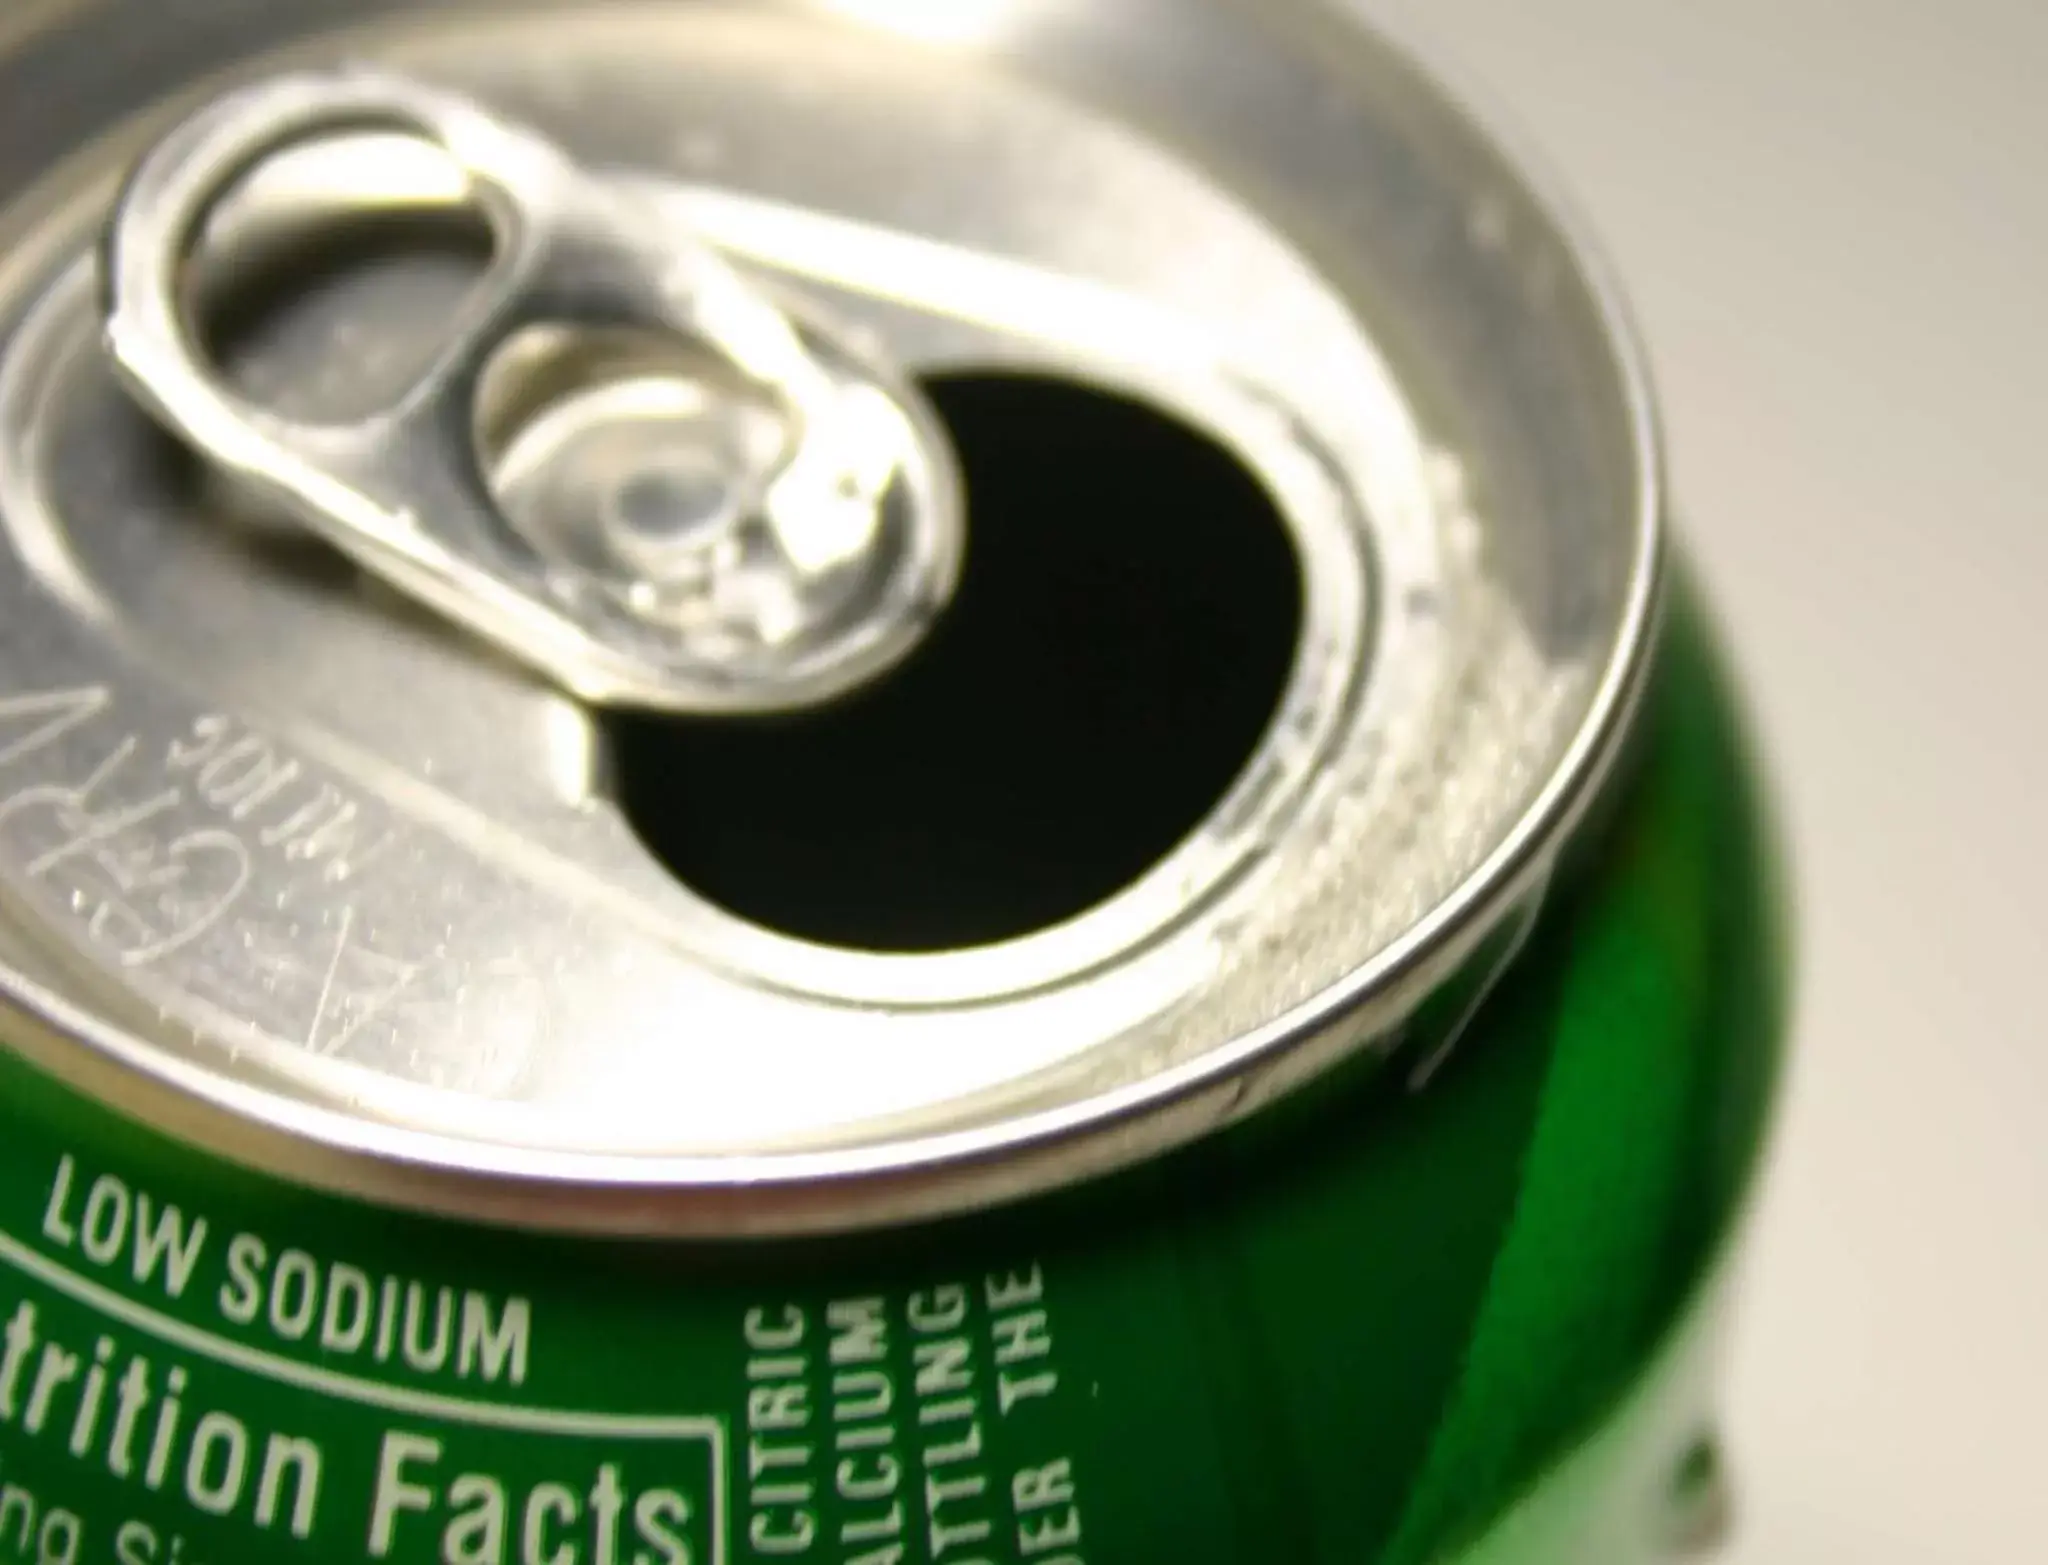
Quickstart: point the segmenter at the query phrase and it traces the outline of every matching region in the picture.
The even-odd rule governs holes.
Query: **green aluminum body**
[[[1634,748],[1521,955],[1424,1091],[1396,1066],[1328,1083],[1178,1156],[1008,1210],[906,1231],[735,1246],[561,1240],[396,1215],[252,1176],[83,1101],[0,1055],[0,1560],[192,1565],[488,1562],[492,1565],[1155,1565],[1626,1565],[1673,1557],[1710,1407],[1724,1271],[1767,1116],[1782,1014],[1779,902],[1748,755],[1702,620],[1683,597],[1670,611]]]

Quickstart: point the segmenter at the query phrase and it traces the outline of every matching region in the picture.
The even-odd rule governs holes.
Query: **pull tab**
[[[877,675],[909,652],[953,593],[965,542],[959,483],[940,423],[911,385],[820,321],[792,314],[705,245],[534,133],[502,121],[468,99],[393,76],[341,71],[277,77],[214,100],[159,141],[134,170],[112,221],[106,249],[106,344],[132,391],[198,453],[279,504],[373,572],[587,700],[676,711],[765,711],[813,705]],[[197,350],[187,273],[208,221],[240,183],[288,150],[393,130],[438,147],[458,170],[496,238],[493,263],[429,370],[390,409],[345,426],[300,423],[237,396]]]

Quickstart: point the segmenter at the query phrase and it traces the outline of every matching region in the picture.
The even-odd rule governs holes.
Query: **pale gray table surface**
[[[1734,1565],[2004,1565],[2048,1559],[2048,1044],[2037,1001],[2048,974],[2048,698],[2048,2],[2029,0],[1410,0],[1404,13],[1520,123],[1579,200],[1630,289],[1659,372],[1690,545],[1730,627],[1762,717],[1800,870],[1803,947],[1796,1067],[1759,1226],[1728,1417],[1743,1506]]]

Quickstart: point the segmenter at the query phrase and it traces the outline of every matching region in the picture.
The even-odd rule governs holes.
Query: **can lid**
[[[1019,1193],[1122,1163],[1231,1119],[1340,1057],[1387,1043],[1423,998],[1526,911],[1621,737],[1647,655],[1661,560],[1661,480],[1644,374],[1609,291],[1564,222],[1473,118],[1345,5],[814,2],[508,17],[489,7],[371,25],[227,87],[114,84],[78,117],[163,98],[128,135],[81,123],[65,184],[0,195],[0,233],[39,214],[0,272],[0,954],[8,1045],[123,1108],[274,1171],[383,1199],[492,1219],[620,1231],[771,1232],[902,1219]],[[688,794],[700,837],[813,845],[871,832],[877,796],[824,769],[712,795],[687,789],[704,752],[629,744],[604,707],[760,733],[813,708],[871,727],[877,699],[959,652],[1003,494],[977,487],[977,441],[1022,437],[1016,416],[972,423],[926,389],[967,371],[1106,391],[1169,415],[1250,473],[1292,555],[1297,624],[1267,717],[1195,825],[1118,889],[1034,926],[886,950],[772,926],[662,863],[634,797]],[[1061,489],[1149,528],[1057,580],[1119,564],[1109,617],[1131,620],[1204,538],[1146,449],[1107,443]],[[452,269],[415,220],[482,213],[484,259]],[[968,692],[993,710],[1039,676],[1066,606],[1046,603],[1016,685]],[[951,807],[901,755],[886,780],[894,820]],[[1004,560],[1084,547],[1087,527],[1043,527]],[[867,742],[947,744],[939,709]],[[397,217],[409,239],[395,260],[353,242]],[[1047,761],[1104,788],[1102,751]]]

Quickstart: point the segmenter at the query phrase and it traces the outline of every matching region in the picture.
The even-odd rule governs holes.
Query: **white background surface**
[[[2003,1565],[2048,1560],[2048,1027],[2040,1020],[2048,956],[2048,344],[2048,0],[1409,0],[1404,13],[1531,135],[1619,265],[1659,370],[1688,541],[1736,643],[1771,752],[1800,873],[1803,930],[1797,1060],[1760,1221],[1729,1417],[1742,1509],[1732,1565]]]

